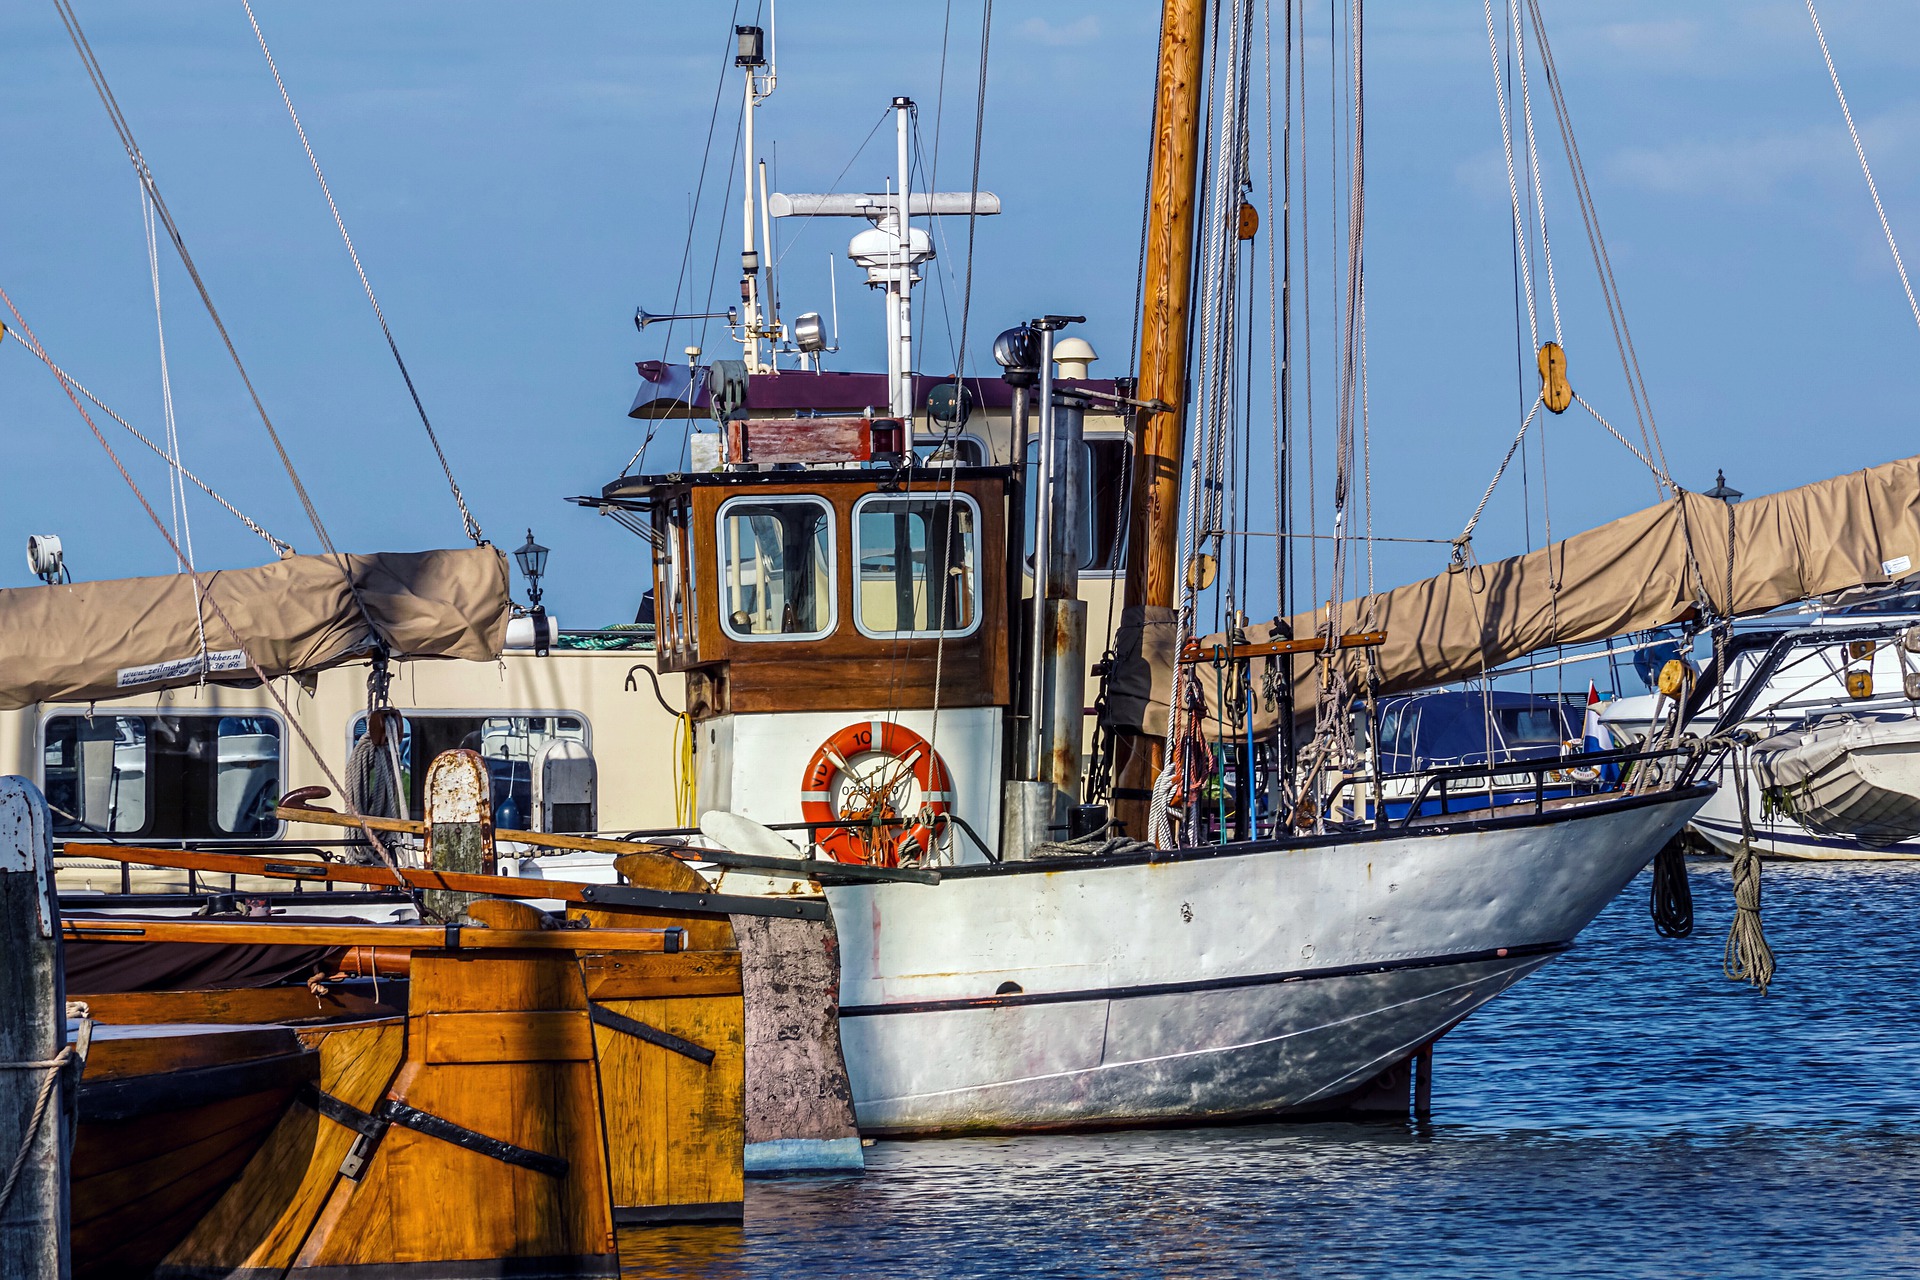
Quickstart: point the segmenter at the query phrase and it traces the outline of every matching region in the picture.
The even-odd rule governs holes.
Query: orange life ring
[[[854,723],[836,732],[813,753],[805,772],[801,790],[803,820],[812,823],[864,822],[863,826],[822,826],[815,842],[838,862],[894,866],[932,856],[947,833],[953,788],[950,771],[927,740],[901,724],[876,720]],[[919,789],[920,806],[910,814],[897,809],[894,795],[910,774]],[[884,756],[888,762],[857,771],[849,762],[862,753]],[[834,805],[833,786],[836,776],[844,777],[840,810]]]

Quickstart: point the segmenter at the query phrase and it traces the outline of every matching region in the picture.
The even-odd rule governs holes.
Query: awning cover
[[[15,709],[46,701],[91,701],[197,683],[203,678],[230,683],[252,682],[256,663],[268,677],[313,671],[365,655],[382,643],[395,658],[496,659],[502,648],[508,613],[508,574],[505,556],[493,547],[411,553],[291,557],[256,568],[201,573],[210,600],[197,610],[193,579],[185,574],[0,590],[0,709]]]
[[[1899,579],[1920,567],[1920,457],[1912,457],[1733,505],[1690,492],[1526,555],[1449,572],[1377,595],[1342,604],[1340,631],[1384,630],[1388,639],[1375,651],[1381,693],[1435,686],[1467,678],[1549,646],[1595,641],[1678,622],[1704,598],[1716,612],[1731,611],[1744,616],[1859,586]],[[1109,723],[1156,736],[1164,735],[1172,680],[1174,619],[1171,610],[1127,610],[1116,641],[1118,669],[1109,697]],[[1309,716],[1319,687],[1318,653],[1293,659],[1297,710]],[[1276,723],[1265,695],[1268,658],[1250,660],[1257,734]],[[1303,637],[1325,631],[1323,610],[1291,619],[1292,634]],[[1358,688],[1367,658],[1358,649],[1341,651]],[[1209,701],[1209,719],[1217,719],[1215,679],[1199,682]],[[1250,642],[1270,638],[1270,625],[1247,628]]]

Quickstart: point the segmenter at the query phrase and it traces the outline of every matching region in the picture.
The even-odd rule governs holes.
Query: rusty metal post
[[[1042,619],[1039,674],[1042,689],[1040,751],[1030,776],[1051,786],[1053,793],[1049,826],[1065,824],[1067,811],[1080,799],[1085,706],[1087,604],[1078,598],[1080,564],[1085,550],[1081,537],[1090,495],[1084,492],[1084,400],[1061,394],[1052,410],[1052,482],[1045,508],[1053,526],[1047,564],[1036,566],[1042,589],[1035,592]]]
[[[67,1254],[69,1165],[75,1085],[72,1072],[45,1065],[60,1057],[66,1041],[64,990],[48,816],[43,797],[25,777],[0,777],[0,1195],[0,1272],[11,1280],[64,1280],[71,1272]],[[5,1174],[24,1150],[24,1163],[9,1193],[5,1185]]]
[[[426,777],[425,821],[428,825],[426,863],[430,870],[476,874],[495,874],[497,866],[489,778],[483,758],[477,752],[462,749],[444,752],[431,762]],[[461,919],[476,895],[430,889],[423,896],[427,907],[450,922]]]

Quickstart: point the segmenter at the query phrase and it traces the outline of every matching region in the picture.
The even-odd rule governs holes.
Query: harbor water
[[[744,1226],[629,1231],[621,1242],[627,1277],[925,1276],[1703,1277],[1920,1275],[1920,1063],[1920,864],[1766,864],[1764,922],[1781,967],[1766,998],[1721,976],[1721,950],[1732,907],[1727,863],[1693,863],[1697,930],[1684,941],[1657,938],[1647,915],[1649,878],[1643,873],[1566,955],[1481,1011],[1438,1045],[1431,1122],[1324,1123],[875,1143],[864,1177],[750,1181]]]

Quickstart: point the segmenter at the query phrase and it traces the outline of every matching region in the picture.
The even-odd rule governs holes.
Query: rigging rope
[[[124,116],[72,8],[70,0],[52,0],[129,159],[153,203],[154,210],[189,275],[243,383],[324,552],[334,558],[358,604],[360,595],[291,459],[258,394],[178,228]]]
[[[169,464],[169,489],[171,513],[176,540],[183,540],[185,560],[179,567],[184,568],[193,564],[190,518],[185,508],[185,494],[181,471],[181,453],[171,385],[163,315],[158,250],[152,201],[142,183],[140,190],[144,239],[148,255],[160,366],[164,434]]]
[[[345,245],[431,444],[447,479],[467,536],[477,547],[488,544],[469,508],[445,452],[430,421],[420,396],[349,234],[318,160],[268,46],[249,0],[241,1],[265,59]]]
[[[1482,0],[1501,129],[1513,224],[1513,234],[1530,329],[1531,349],[1539,347],[1539,330],[1531,267],[1532,246],[1523,224],[1513,145],[1513,132],[1507,105],[1507,94],[1502,82],[1499,48],[1490,0]]]
[[[53,372],[70,400],[178,561],[186,559],[169,531],[98,426],[80,402],[73,385],[50,358],[6,290],[0,286],[0,298],[18,324],[22,342]],[[338,795],[347,796],[345,790],[280,691],[266,675],[255,658],[245,651],[245,638],[212,594],[197,568],[189,565],[186,571],[192,578],[197,596],[208,605],[241,650],[247,664],[301,740]],[[389,868],[397,870],[397,862],[378,835],[363,822],[360,828]],[[337,553],[335,559],[347,581],[348,588],[370,629],[379,634],[359,597],[356,585]],[[348,803],[348,810],[355,819],[364,817]]]
[[[180,474],[231,514],[255,534],[267,542],[277,556],[284,558],[295,553],[293,546],[271,534],[209,486],[193,472],[178,464],[175,457],[128,422],[64,369],[47,360],[43,352],[28,348],[32,354],[43,360],[57,377],[99,408],[172,468],[177,467]]]
[[[1538,0],[1525,0],[1575,189],[1577,199],[1630,396],[1643,436],[1644,456],[1658,459],[1659,467],[1653,468],[1659,497],[1678,492],[1669,477],[1670,469],[1653,415],[1651,400],[1626,320],[1624,305],[1599,223],[1596,206],[1575,136]]]
[[[1917,302],[1866,157],[1864,148],[1839,79],[1813,0],[1806,0],[1807,8],[1827,68],[1877,214],[1896,266],[1907,300],[1916,320],[1920,325],[1920,302]]]
[[[1494,491],[1514,457],[1543,402],[1541,397],[1537,396],[1534,401],[1475,510],[1460,535],[1453,540],[1457,557],[1470,541],[1475,528],[1482,516]]]
[[[1210,539],[1218,551],[1222,534],[1235,391],[1233,338],[1237,315],[1238,217],[1241,193],[1246,188],[1249,139],[1245,125],[1252,36],[1253,0],[1234,0],[1232,21],[1225,25],[1224,58],[1219,33],[1211,43],[1207,126],[1208,152],[1201,169],[1206,181],[1202,207],[1201,268],[1196,283],[1199,358],[1193,381],[1193,418],[1178,562],[1184,569],[1176,605],[1175,652],[1180,652],[1193,632],[1197,593],[1204,588],[1196,568],[1200,541]],[[1169,710],[1162,768],[1155,781],[1149,821],[1150,838],[1163,848],[1177,843],[1168,813],[1176,784],[1184,796],[1196,783],[1196,771],[1181,766],[1206,710],[1193,671],[1183,664],[1177,671]],[[1222,31],[1216,0],[1214,32]],[[1232,584],[1222,583],[1218,603]]]
[[[1525,51],[1525,41],[1517,7],[1509,4],[1516,59],[1520,79],[1529,168],[1541,238],[1542,266],[1547,282],[1556,342],[1562,341],[1560,311],[1548,233],[1543,184],[1537,149]]]
[[[176,555],[176,572],[186,572],[194,567],[190,519],[185,507],[185,490],[181,475],[180,444],[173,402],[166,345],[153,203],[143,183],[140,187],[144,240],[148,255],[159,353],[164,427],[170,459],[169,496]],[[198,575],[192,578],[198,651],[201,659],[203,682],[207,652],[204,603],[200,595]]]

